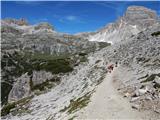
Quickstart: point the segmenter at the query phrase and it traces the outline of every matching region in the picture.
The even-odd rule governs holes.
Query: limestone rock
[[[8,102],[11,102],[16,101],[23,98],[28,97],[30,94],[30,76],[29,76],[26,74],[28,73],[24,74],[18,78],[17,79],[13,86],[13,87],[9,94],[8,98]]]
[[[41,84],[44,82],[47,82],[45,81],[50,80],[54,77],[51,72],[41,71],[33,71],[32,82],[34,87],[35,86]]]
[[[160,77],[156,76],[154,80],[155,83],[159,85],[160,85]]]
[[[4,20],[4,21],[9,24],[15,24],[20,26],[27,25],[28,25],[28,23],[26,19],[22,18],[18,20],[16,19],[8,19],[10,18]]]
[[[112,44],[119,42],[128,38],[128,40],[131,36],[135,35],[141,31],[147,28],[152,26],[152,25],[157,23],[158,21],[158,17],[156,14],[156,12],[150,9],[146,8],[142,6],[129,6],[127,9],[125,14],[114,23],[111,23],[107,25],[101,29],[97,31],[98,32],[93,34],[88,35],[88,39],[91,41],[99,41],[108,42]]]
[[[36,26],[35,27],[36,30],[41,29],[49,29],[54,30],[53,26],[48,23],[44,22],[42,23],[41,23]]]

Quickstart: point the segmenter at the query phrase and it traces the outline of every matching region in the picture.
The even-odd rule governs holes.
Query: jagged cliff
[[[94,35],[91,35],[88,39],[91,41],[103,41],[112,43],[121,42],[121,41],[130,37],[133,35],[135,35],[141,31],[156,23],[157,23],[158,19],[158,15],[157,17],[156,12],[150,9],[144,7],[138,6],[130,6],[132,7],[128,7],[124,15],[118,19],[115,23],[111,23],[103,28],[97,31],[98,32]]]

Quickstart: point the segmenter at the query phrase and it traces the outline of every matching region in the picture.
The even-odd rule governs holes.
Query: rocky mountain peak
[[[48,23],[47,22],[43,22],[41,23],[36,26],[35,27],[36,30],[43,29],[47,29],[54,30],[54,27]]]
[[[99,30],[97,32],[95,35],[90,35],[88,39],[91,41],[98,41],[109,42],[115,44],[113,43],[119,42],[122,40],[124,40],[134,35],[135,35],[141,31],[142,31],[152,26],[157,23],[158,23],[158,17],[155,11],[141,6],[129,6],[126,11],[124,15],[117,20],[116,22],[108,24],[106,26]]]
[[[150,26],[157,22],[157,18],[158,18],[155,11],[148,8],[147,8],[140,6],[131,6],[127,8],[126,12],[123,17],[122,19],[126,21],[128,24],[135,25],[139,25],[139,26],[144,28],[145,26],[145,28]]]
[[[15,24],[21,26],[25,25],[29,25],[26,19],[23,18],[19,19],[15,19],[7,18],[8,19],[4,19],[3,21],[8,24]]]

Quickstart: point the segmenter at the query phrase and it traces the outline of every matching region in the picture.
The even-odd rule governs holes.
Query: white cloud
[[[68,15],[64,16],[55,14],[52,16],[60,21],[58,22],[64,23],[68,23],[72,22],[77,23],[86,23],[86,21],[85,21],[80,17],[72,15]]]
[[[78,17],[71,15],[68,16],[67,15],[65,19],[70,21],[74,21],[78,19],[76,18]]]

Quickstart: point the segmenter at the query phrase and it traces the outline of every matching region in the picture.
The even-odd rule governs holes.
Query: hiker
[[[113,72],[114,65],[112,64],[107,67],[107,68],[109,71],[110,74],[112,70]]]

